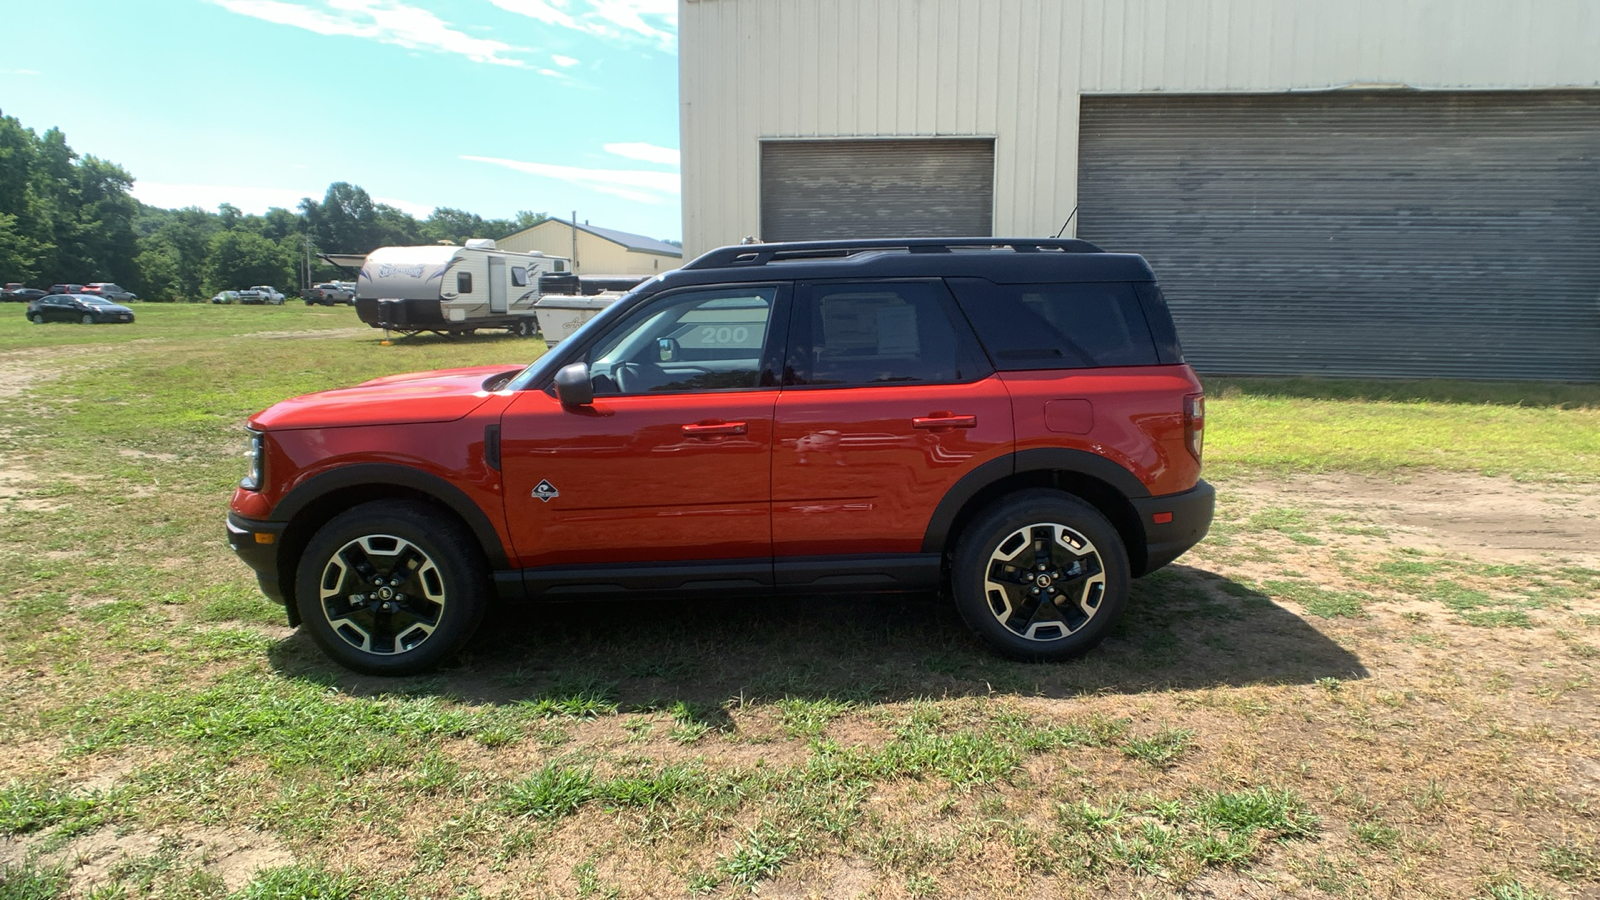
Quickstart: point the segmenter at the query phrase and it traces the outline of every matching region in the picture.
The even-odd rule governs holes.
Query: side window
[[[514,287],[526,287],[528,282],[527,267],[517,266],[512,266],[510,270],[511,272],[511,282]]]
[[[978,278],[954,278],[948,280],[962,308],[999,370],[1056,369],[1159,364],[1155,345],[1134,285],[1125,283],[1089,283],[997,284]]]
[[[462,271],[457,273],[457,288],[458,292],[463,294],[472,293],[473,289],[472,272]]]
[[[947,290],[937,282],[826,284],[811,286],[809,299],[797,313],[784,375],[785,385],[846,386],[916,383],[957,383],[987,375],[987,370],[953,324]]]
[[[723,390],[745,390],[772,385],[776,378],[763,379],[763,350],[767,342],[779,287],[767,286],[683,291],[654,298],[634,311],[592,347],[586,357],[596,395],[671,393]]]

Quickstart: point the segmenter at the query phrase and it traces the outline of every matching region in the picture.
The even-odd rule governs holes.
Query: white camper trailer
[[[566,260],[536,252],[521,253],[497,249],[492,239],[473,239],[464,246],[436,245],[380,248],[367,255],[357,281],[356,306],[361,322],[409,335],[425,331],[460,334],[483,329],[506,329],[529,337],[538,331],[534,304],[539,298],[538,283],[540,274],[567,270]]]

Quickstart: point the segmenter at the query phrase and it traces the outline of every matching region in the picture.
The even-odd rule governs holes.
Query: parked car
[[[330,282],[317,284],[313,287],[302,292],[302,297],[307,305],[319,305],[354,304],[355,290],[353,286],[346,288],[343,283]]]
[[[285,295],[277,291],[274,287],[265,285],[258,285],[238,292],[238,301],[243,304],[259,304],[282,305],[285,299]]]
[[[79,294],[83,292],[84,285],[71,283],[61,283],[52,285],[47,292],[50,294]]]
[[[133,311],[127,307],[97,296],[76,294],[51,294],[40,298],[30,303],[25,312],[28,319],[36,324],[42,324],[54,321],[79,322],[83,324],[132,323],[135,319]]]
[[[240,301],[240,292],[231,290],[224,290],[213,296],[210,301],[213,304],[232,304]]]
[[[27,287],[20,283],[7,283],[0,291],[0,301],[11,302],[29,302],[47,295],[47,291]]]
[[[336,661],[360,672],[407,675],[439,665],[469,639],[490,603],[618,597],[701,597],[718,591],[791,595],[949,589],[964,621],[1000,654],[1028,660],[1065,660],[1095,647],[1125,608],[1131,580],[1172,562],[1208,532],[1215,492],[1200,478],[1204,421],[1203,387],[1184,360],[1165,300],[1145,259],[1076,240],[979,238],[841,241],[724,247],[644,283],[524,369],[491,366],[394,376],[282,402],[249,418],[253,462],[230,501],[229,540],[268,594]]]
[[[139,300],[137,295],[122,288],[114,283],[90,283],[85,285],[81,293],[100,296],[117,303],[122,303]]]

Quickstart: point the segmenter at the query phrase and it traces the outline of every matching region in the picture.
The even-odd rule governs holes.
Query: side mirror
[[[657,345],[658,362],[667,363],[678,361],[680,349],[679,343],[675,338],[658,338]]]
[[[559,370],[553,379],[557,398],[563,406],[579,407],[592,404],[594,397],[593,386],[590,377],[589,369],[586,363],[579,362],[567,365]]]

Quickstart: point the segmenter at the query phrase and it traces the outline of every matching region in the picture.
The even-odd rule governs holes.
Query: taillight
[[[1186,442],[1189,451],[1198,462],[1202,459],[1205,419],[1205,399],[1203,394],[1191,394],[1184,397],[1184,421]]]

